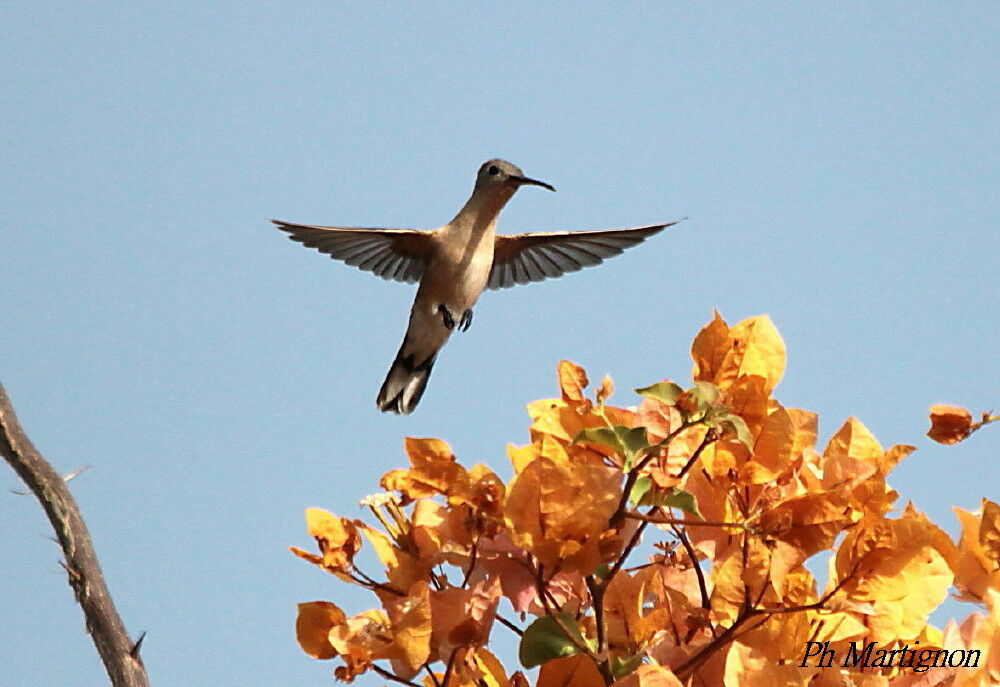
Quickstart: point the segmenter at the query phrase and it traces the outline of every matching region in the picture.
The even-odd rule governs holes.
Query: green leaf
[[[634,507],[640,503],[652,486],[652,481],[648,476],[638,477],[632,487],[628,499],[629,503]]]
[[[676,508],[697,518],[702,519],[693,495],[689,492],[674,487],[665,491],[647,489],[640,498],[639,505],[646,506],[654,506]]]
[[[620,657],[613,657],[611,664],[611,674],[616,679],[620,678],[635,671],[642,663],[643,654],[639,653],[631,657],[624,659]]]
[[[737,441],[745,446],[748,450],[752,450],[752,439],[748,428],[742,417],[734,414],[729,414],[718,423],[719,429],[728,434],[732,435]]]
[[[635,389],[635,392],[645,397],[651,398],[668,405],[674,405],[679,397],[683,394],[683,390],[676,384],[669,382],[660,382],[649,386]]]
[[[616,453],[623,456],[626,454],[626,450],[616,431],[609,428],[601,427],[581,429],[573,439],[573,443],[588,443],[600,445],[609,448]]]
[[[542,616],[530,624],[525,630],[520,640],[519,651],[519,659],[523,667],[530,669],[552,659],[579,653],[579,649],[568,638],[552,616]],[[557,613],[558,618],[580,644],[586,644],[574,617],[568,613]]]
[[[644,427],[627,428],[619,425],[614,428],[615,433],[625,449],[625,459],[624,470],[628,471],[631,467],[635,457],[639,452],[648,448],[649,444]]]
[[[692,391],[709,406],[715,405],[718,401],[720,396],[720,392],[717,386],[709,382],[703,381],[695,381]]]
[[[678,509],[699,519],[703,519],[698,510],[694,497],[690,492],[674,487],[671,491],[663,495],[662,502],[657,505]]]
[[[603,580],[607,576],[610,571],[610,566],[606,563],[602,563],[596,567],[592,574],[593,577],[599,582]]]

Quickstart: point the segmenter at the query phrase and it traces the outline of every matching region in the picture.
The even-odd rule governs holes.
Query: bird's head
[[[493,192],[508,196],[513,194],[521,185],[536,185],[555,192],[555,188],[548,183],[525,177],[520,168],[509,162],[498,159],[493,159],[483,163],[477,174],[475,188],[476,192]]]

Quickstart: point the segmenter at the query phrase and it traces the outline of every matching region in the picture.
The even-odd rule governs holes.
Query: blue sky
[[[7,3],[2,7],[0,179],[0,376],[30,437],[60,472],[93,466],[71,484],[89,525],[115,599],[131,632],[148,631],[143,654],[156,685],[331,684],[330,667],[301,655],[292,634],[295,602],[329,598],[353,612],[372,603],[286,553],[287,544],[307,545],[300,511],[313,505],[351,516],[382,473],[403,463],[402,436],[440,436],[467,465],[481,460],[505,472],[504,444],[526,442],[524,403],[554,393],[554,364],[565,357],[617,382],[616,404],[632,404],[631,388],[664,378],[689,379],[689,341],[715,308],[730,322],[767,312],[785,338],[789,361],[778,399],[820,413],[822,441],[853,414],[885,445],[910,442],[921,449],[892,473],[891,486],[954,533],[951,504],[973,509],[981,496],[997,497],[999,431],[989,429],[951,450],[925,439],[927,405],[945,401],[984,411],[1000,403],[998,278],[1000,9],[993,3],[637,3],[628,7],[433,3]],[[445,223],[466,198],[478,164],[498,155],[559,190],[523,189],[500,216],[500,232],[597,229],[690,218],[610,263],[562,279],[483,295],[472,327],[443,350],[420,408],[406,419],[377,413],[372,401],[400,341],[413,293],[291,243],[266,222],[273,217],[309,223],[429,228]],[[0,508],[0,684],[103,684],[104,676],[57,562],[47,523],[33,499],[5,493]],[[23,488],[8,470],[3,491]]]

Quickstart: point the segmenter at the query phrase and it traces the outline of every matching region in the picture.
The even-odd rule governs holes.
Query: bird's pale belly
[[[427,285],[429,294],[434,302],[446,305],[451,310],[460,313],[473,307],[486,285],[492,265],[492,250],[488,255],[477,255],[471,260],[463,264],[438,265],[432,264],[427,267],[431,277]]]

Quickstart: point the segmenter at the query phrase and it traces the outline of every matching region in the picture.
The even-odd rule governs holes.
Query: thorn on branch
[[[74,478],[85,472],[89,470],[91,466],[89,465],[84,465],[76,470],[69,473],[63,476],[63,481],[67,483]]]
[[[147,634],[144,630],[139,637],[133,645],[131,651],[129,652],[131,657],[138,659],[141,648],[145,638]]]

